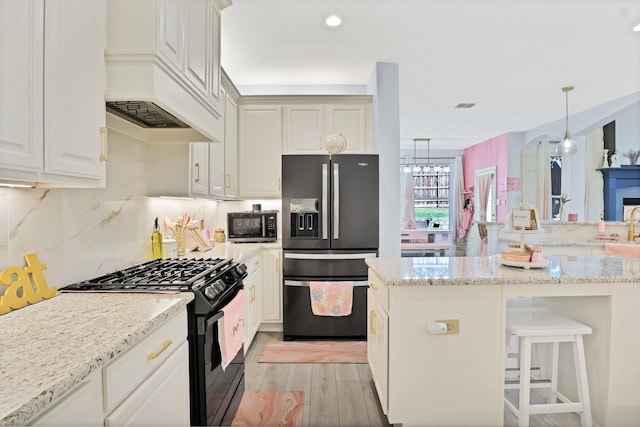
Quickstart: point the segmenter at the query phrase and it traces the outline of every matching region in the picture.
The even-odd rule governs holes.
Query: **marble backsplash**
[[[150,259],[150,239],[154,218],[158,216],[161,223],[164,216],[174,219],[188,212],[192,218],[203,220],[206,228],[214,229],[220,225],[219,208],[221,202],[205,199],[146,197],[146,170],[145,158],[153,146],[124,136],[109,130],[109,160],[107,166],[107,187],[103,189],[20,189],[0,187],[0,271],[9,266],[25,266],[24,255],[33,252],[48,267],[44,272],[48,285],[59,287]],[[161,227],[162,236],[168,237],[168,233]],[[250,208],[251,202],[233,202],[239,204],[245,203]],[[0,284],[0,294],[4,293],[4,289]]]

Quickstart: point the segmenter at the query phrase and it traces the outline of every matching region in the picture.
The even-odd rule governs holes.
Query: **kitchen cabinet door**
[[[258,330],[260,323],[260,312],[262,280],[262,266],[261,255],[258,253],[244,261],[248,269],[248,276],[243,280],[244,286],[244,297],[245,301],[244,310],[244,323],[243,327],[244,335],[244,350],[246,354]]]
[[[225,100],[222,110],[224,118],[224,142],[210,144],[209,159],[210,170],[209,185],[209,195],[218,198],[227,198],[231,199],[236,197],[238,193],[238,180],[237,169],[238,147],[238,109],[237,105],[224,89],[220,90],[221,95]]]
[[[19,179],[29,179],[43,168],[43,62],[44,0],[25,0],[21,1],[0,1],[0,77],[0,151],[0,177]]]
[[[238,197],[238,107],[235,101],[228,94],[225,98],[225,132],[225,150],[224,154],[225,170],[224,191],[226,197]]]
[[[324,139],[325,135],[323,122],[324,120],[322,105],[288,105],[286,108],[286,130],[284,147],[283,152],[287,154],[325,154],[327,153],[324,147]]]
[[[381,307],[370,288],[367,293],[368,299],[368,322],[367,345],[367,356],[374,383],[383,412],[386,416],[388,408],[388,362],[389,328],[389,319],[388,315]]]
[[[283,284],[281,270],[281,249],[262,249],[263,271],[262,296],[262,323],[282,323],[282,297],[281,292]]]
[[[140,426],[190,426],[189,379],[189,362],[188,345],[185,340],[172,355],[166,360],[121,404],[109,415],[104,419],[104,426],[123,426],[127,425]]]
[[[371,153],[371,109],[369,105],[359,104],[335,104],[325,106],[324,113],[324,138],[333,133],[342,133],[345,137],[347,141],[347,146],[344,153]]]
[[[281,165],[282,143],[282,105],[244,105],[239,108],[239,183],[240,197],[249,198],[279,198],[281,194]]]
[[[186,3],[182,0],[158,0],[158,12],[157,32],[158,45],[157,48],[159,53],[179,70],[183,70],[183,61],[185,49],[184,44],[185,10]]]
[[[104,51],[106,46],[106,1],[60,0],[46,2],[45,19],[44,102],[45,180],[81,183],[85,179],[97,186],[106,186],[106,140],[105,71]],[[48,180],[47,175],[53,176]]]
[[[92,374],[75,389],[62,398],[62,400],[35,420],[29,425],[40,426],[92,426],[103,425],[103,409],[102,404],[103,396],[102,391],[101,370]]]

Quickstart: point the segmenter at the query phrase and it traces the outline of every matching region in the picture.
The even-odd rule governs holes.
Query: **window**
[[[416,222],[420,222],[424,223],[426,227],[431,227],[449,230],[450,226],[450,174],[451,166],[446,163],[430,163],[416,166],[413,170],[414,203],[415,217]]]

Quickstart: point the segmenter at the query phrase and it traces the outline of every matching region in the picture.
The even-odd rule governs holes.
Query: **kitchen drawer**
[[[380,306],[382,308],[388,313],[389,309],[389,295],[388,288],[382,279],[373,272],[374,271],[369,270],[368,274],[369,282],[369,287],[373,295],[374,295]]]
[[[103,369],[104,399],[105,412],[109,413],[128,395],[156,369],[187,339],[187,320],[185,310],[169,320],[163,325],[123,354]]]

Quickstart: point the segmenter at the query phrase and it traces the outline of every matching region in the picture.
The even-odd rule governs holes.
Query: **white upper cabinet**
[[[15,178],[30,179],[32,175],[42,170],[43,166],[43,83],[44,61],[44,0],[0,1],[0,8],[0,98],[0,171],[4,177],[12,173]]]
[[[222,144],[214,143],[210,144],[209,150],[209,165],[210,169],[209,180],[209,195],[215,198],[232,199],[236,198],[238,194],[238,107],[232,96],[224,88],[220,90],[221,95],[225,100],[223,109],[224,113],[224,140]]]
[[[355,103],[305,104],[291,104],[286,106],[285,119],[285,134],[283,144],[283,150],[285,154],[327,154],[325,147],[326,138],[333,133],[342,133],[347,140],[347,146],[344,153],[371,153],[371,111],[370,100]]]
[[[282,116],[283,107],[279,105],[241,105],[239,109],[239,153],[238,157],[240,185],[240,197],[247,198],[279,198],[281,194]]]
[[[31,0],[27,1],[4,1],[0,3],[0,48],[3,53],[0,59],[0,88],[3,94],[0,100],[0,179],[6,181],[24,181],[50,186],[74,186],[103,187],[106,183],[106,162],[107,157],[104,95],[105,67],[103,54],[106,40],[106,1],[60,0],[53,1]]]

